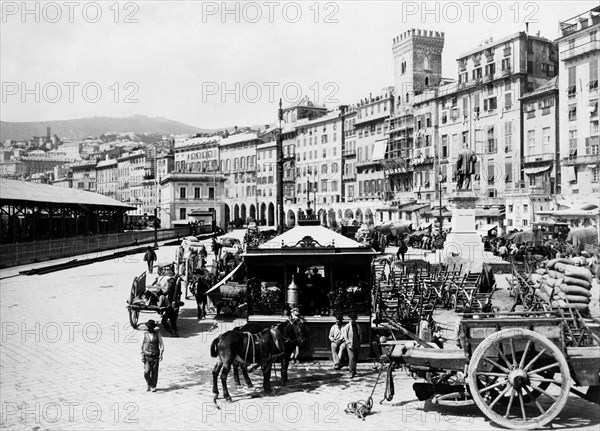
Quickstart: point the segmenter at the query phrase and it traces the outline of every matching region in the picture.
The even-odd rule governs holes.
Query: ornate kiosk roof
[[[328,254],[377,254],[372,248],[364,245],[320,225],[299,225],[286,232],[264,243],[257,248],[247,249],[246,256],[269,254],[319,254],[323,253]]]

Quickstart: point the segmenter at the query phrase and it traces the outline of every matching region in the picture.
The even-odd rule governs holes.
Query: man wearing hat
[[[358,358],[360,347],[360,332],[356,320],[358,316],[355,312],[349,314],[350,322],[345,325],[342,330],[342,334],[348,351],[350,377],[353,378],[356,376],[356,365]]]
[[[331,327],[329,335],[329,339],[331,343],[331,349],[334,366],[334,370],[338,370],[341,368],[340,363],[340,359],[344,352],[346,348],[345,341],[342,332],[344,326],[343,321],[343,315],[339,314],[336,317],[336,323]]]
[[[141,349],[142,362],[144,363],[144,374],[147,384],[147,391],[155,392],[158,378],[159,363],[163,358],[164,345],[161,336],[155,329],[157,325],[155,321],[151,319],[146,324],[147,330],[144,334]]]

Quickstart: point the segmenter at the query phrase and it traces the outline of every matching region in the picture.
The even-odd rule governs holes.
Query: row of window
[[[199,199],[203,198],[214,199],[215,197],[215,191],[214,187],[193,187],[193,195],[194,199]],[[179,199],[187,199],[188,193],[188,187],[179,187]]]
[[[316,193],[323,192],[321,193],[332,192],[338,192],[338,181],[320,180],[320,191],[319,188],[319,181],[311,182],[310,181],[297,184],[297,191],[300,195],[300,193],[306,193],[308,189],[309,193]]]

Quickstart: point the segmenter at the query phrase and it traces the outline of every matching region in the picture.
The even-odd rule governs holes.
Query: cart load
[[[535,295],[540,299],[551,305],[554,308],[570,308],[579,310],[586,315],[589,311],[589,306],[591,299],[591,290],[593,277],[592,273],[588,268],[575,265],[572,259],[558,258],[545,262],[545,267],[537,270],[531,276],[535,289]],[[583,262],[579,258],[578,263]]]

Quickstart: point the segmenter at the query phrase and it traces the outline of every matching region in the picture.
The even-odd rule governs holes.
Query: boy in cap
[[[331,349],[334,366],[334,370],[338,370],[341,368],[340,363],[340,359],[346,347],[345,341],[342,333],[343,327],[343,315],[339,314],[336,317],[336,323],[331,327],[329,335],[329,339],[331,343]]]
[[[163,358],[164,347],[161,336],[155,329],[157,325],[155,321],[151,319],[146,324],[147,330],[144,334],[141,349],[142,362],[144,363],[144,376],[147,383],[147,391],[156,392],[157,378],[158,380],[159,363]]]
[[[356,376],[356,365],[358,358],[360,347],[360,331],[356,322],[358,315],[354,312],[349,314],[350,322],[343,327],[342,333],[347,348],[349,360],[349,365],[350,377],[353,378]]]

